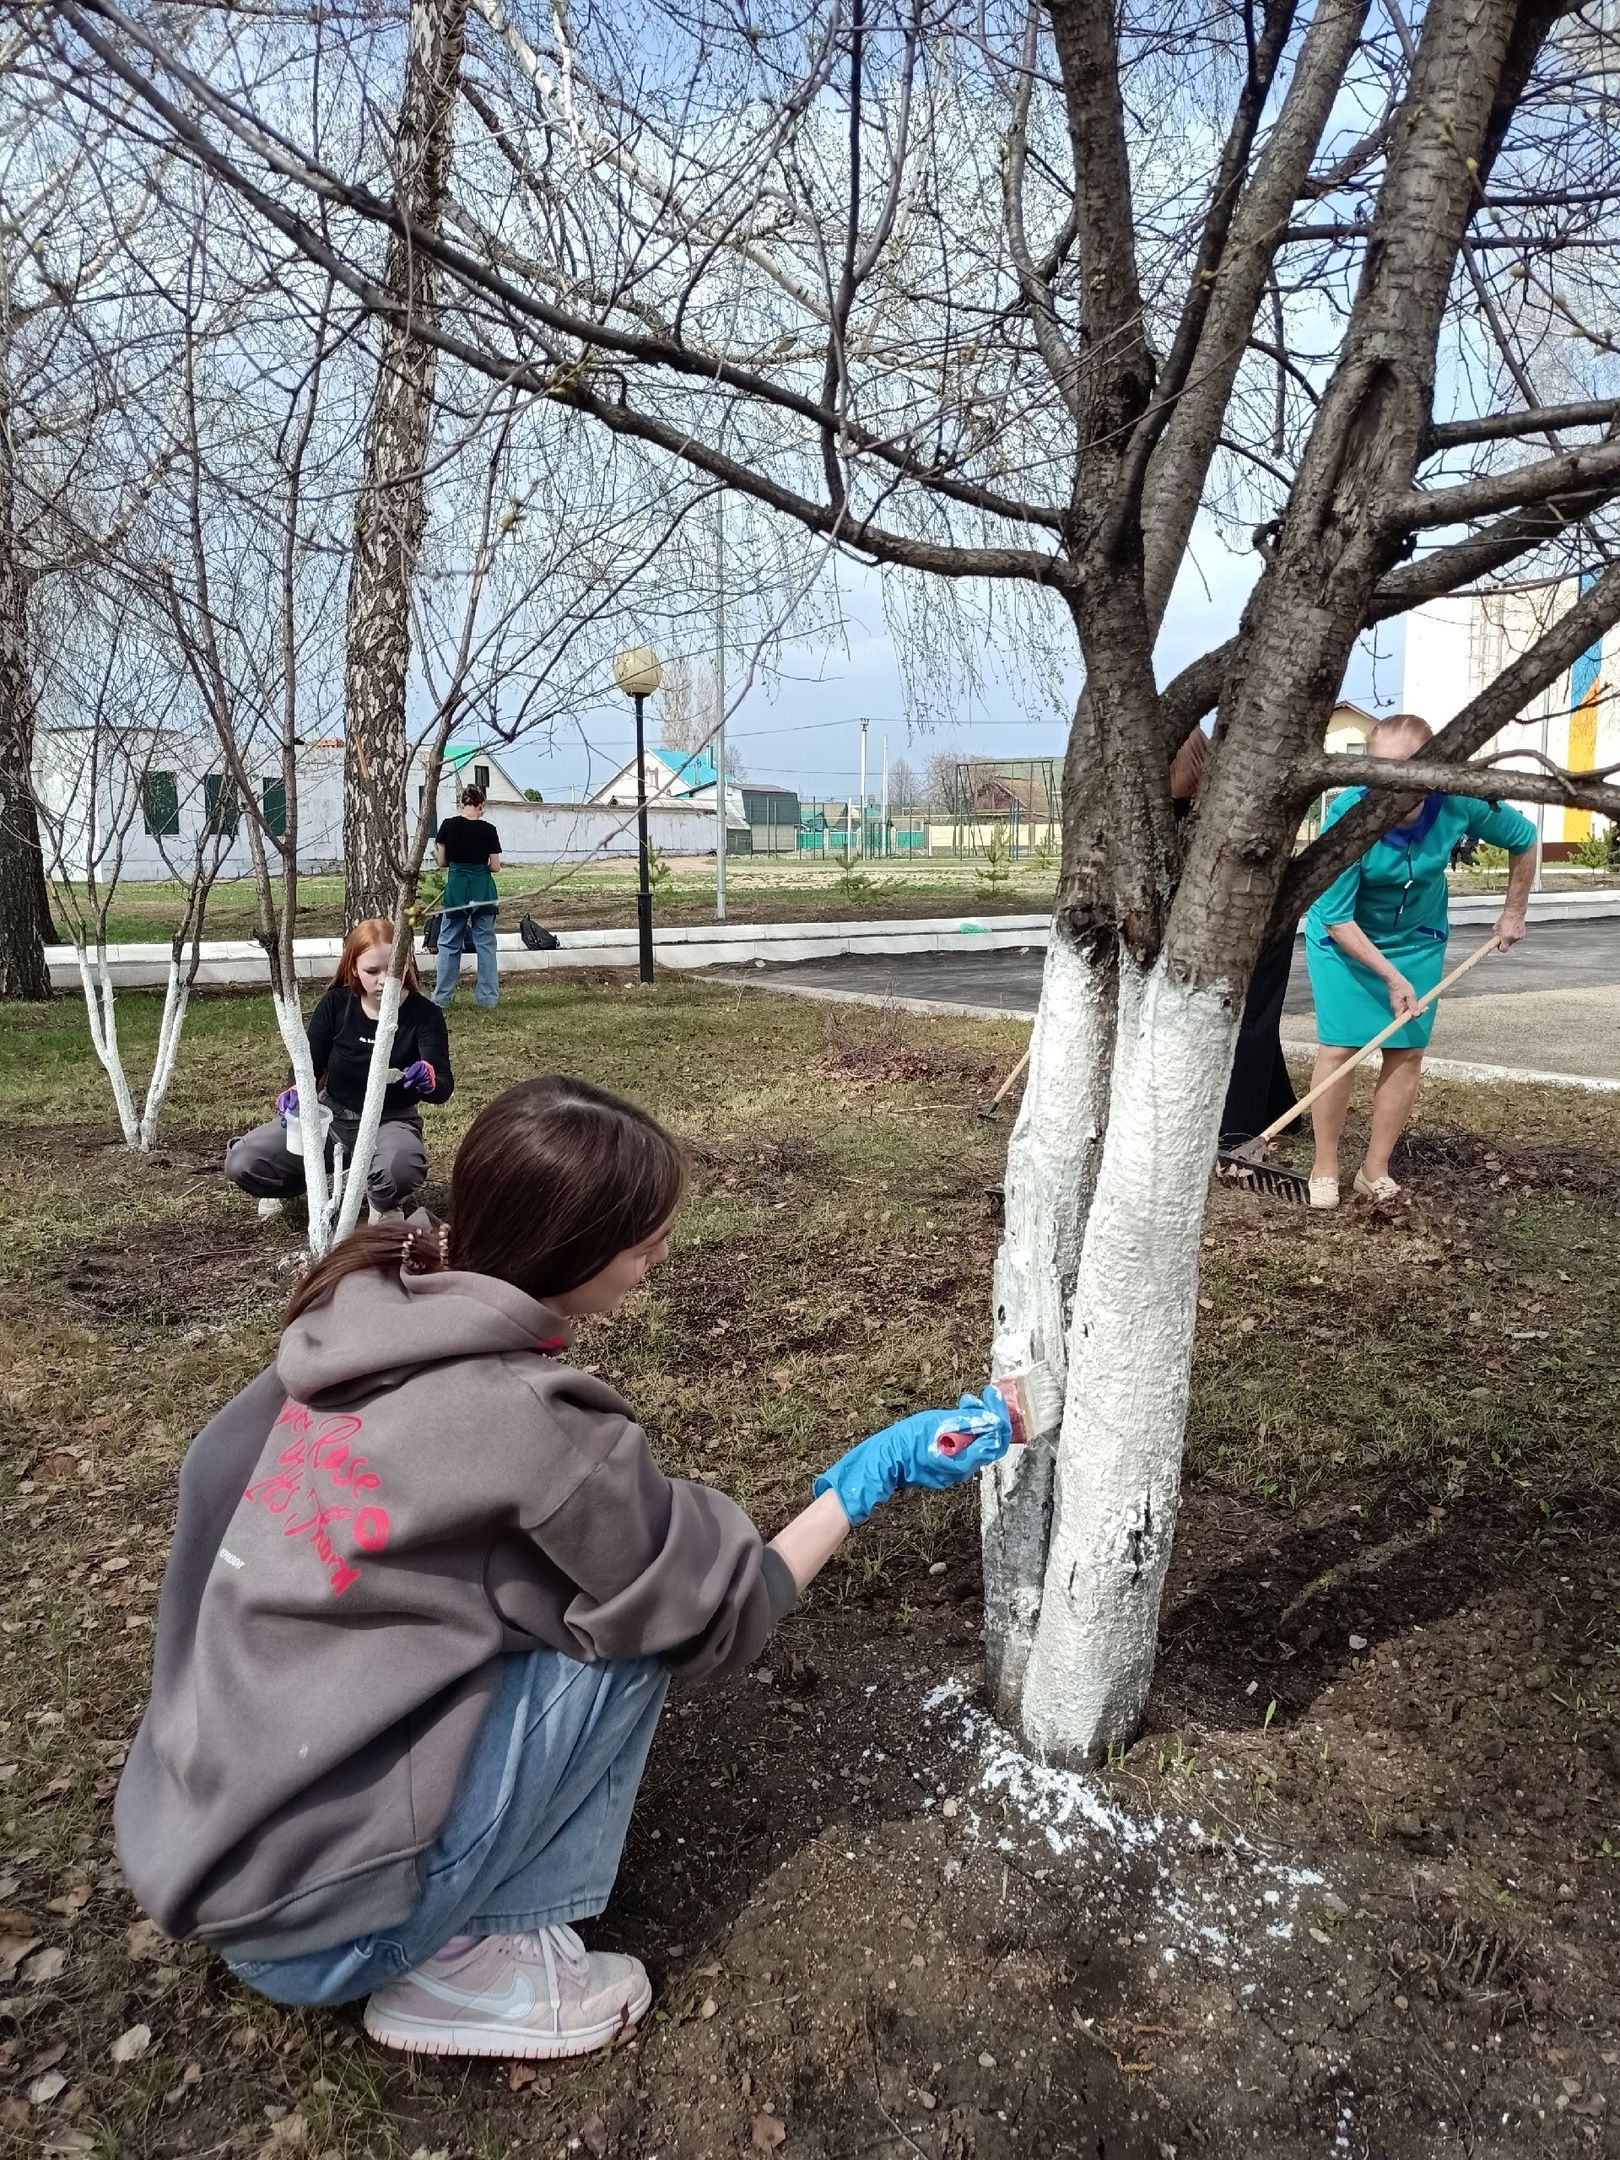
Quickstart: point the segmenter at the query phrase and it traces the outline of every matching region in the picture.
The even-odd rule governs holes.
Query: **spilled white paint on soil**
[[[1150,1929],[1166,1964],[1186,1954],[1225,1971],[1265,1955],[1269,1946],[1290,1943],[1297,1925],[1312,1924],[1327,1879],[1315,1869],[1260,1852],[1241,1832],[1212,1832],[1195,1818],[1155,1812],[1134,1813],[1106,1794],[1092,1776],[1039,1762],[1019,1749],[957,1679],[933,1689],[920,1706],[956,1752],[972,1760],[972,1782],[960,1805],[964,1833],[1007,1856],[1027,1855],[1031,1844],[1046,1863],[1038,1872],[1059,1875],[1084,1904],[1136,1932]]]

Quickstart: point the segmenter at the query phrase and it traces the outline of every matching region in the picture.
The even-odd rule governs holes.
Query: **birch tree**
[[[349,581],[345,686],[345,906],[350,922],[390,911],[400,878],[400,813],[407,763],[406,741],[412,588],[427,515],[427,476],[437,352],[433,340],[420,334],[435,310],[439,271],[431,253],[418,246],[418,234],[439,232],[450,162],[467,0],[411,0],[405,43],[402,95],[388,154],[400,216],[389,235],[380,280],[391,304],[377,317],[377,365],[366,429],[364,478],[356,509]]]
[[[1620,398],[1586,290],[1612,276],[1620,195],[1612,183],[1616,30],[1550,0],[1323,0],[1199,1],[1174,13],[1081,0],[965,12],[828,0],[804,12],[603,6],[579,23],[521,0],[477,0],[465,98],[473,117],[442,227],[409,229],[442,278],[438,311],[411,326],[464,368],[567,409],[584,428],[649,447],[923,592],[949,586],[992,612],[1010,596],[1064,630],[1084,672],[1065,762],[1061,875],[1026,1091],[1009,1150],[1006,1232],[991,1288],[997,1369],[1048,1364],[1066,1389],[1062,1426],[984,1482],[985,1636],[997,1712],[1047,1752],[1084,1759],[1133,1734],[1145,1699],[1177,1508],[1203,1209],[1238,1011],[1258,947],[1424,787],[1620,807],[1602,776],[1505,773],[1481,752],[1620,612],[1620,569],[1607,561],[1620,473]],[[364,229],[406,229],[410,211],[283,139],[267,150],[248,96],[185,65],[154,18],[105,0],[58,0],[51,64],[67,86],[116,83],[147,100],[180,150],[386,322],[408,313],[367,267]],[[1299,816],[1324,781],[1323,729],[1357,639],[1430,597],[1597,564],[1582,598],[1440,732],[1422,764],[1359,763],[1369,799],[1295,860]],[[1252,536],[1252,583],[1237,619],[1167,681],[1154,660],[1171,595],[1196,548]],[[1167,783],[1173,751],[1212,714],[1213,748],[1195,815],[1178,828]]]
[[[79,589],[71,620],[63,610],[50,626],[56,656],[43,685],[39,819],[57,908],[75,957],[92,1047],[108,1081],[126,1147],[147,1154],[156,1142],[160,1114],[176,1070],[187,1008],[198,974],[208,899],[230,851],[234,822],[227,799],[208,806],[201,765],[186,758],[198,744],[176,725],[181,696],[129,601]],[[177,822],[183,814],[191,831],[156,840],[163,869],[181,891],[180,907],[172,928],[154,1058],[138,1103],[120,1040],[109,925],[146,812],[154,762],[173,763]]]
[[[150,316],[108,276],[125,237],[142,231],[152,213],[149,154],[119,155],[117,182],[97,191],[84,185],[87,174],[115,137],[105,115],[64,108],[12,72],[25,41],[12,28],[0,36],[0,513],[0,1000],[45,1000],[52,994],[44,947],[54,939],[45,861],[31,779],[39,689],[36,622],[54,581],[67,581],[117,550],[162,471],[162,447],[125,423],[153,370]]]

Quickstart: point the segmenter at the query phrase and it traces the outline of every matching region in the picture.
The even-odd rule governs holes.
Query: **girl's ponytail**
[[[399,1269],[408,1274],[433,1273],[450,1267],[449,1224],[434,1222],[425,1215],[404,1224],[383,1224],[360,1229],[310,1266],[296,1285],[285,1316],[289,1323],[333,1294],[339,1283],[348,1276],[369,1270],[388,1271]]]

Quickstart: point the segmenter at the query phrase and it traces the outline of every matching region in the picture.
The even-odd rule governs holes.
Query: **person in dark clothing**
[[[1220,1145],[1227,1149],[1246,1143],[1294,1106],[1297,1099],[1281,1046],[1280,1025],[1293,957],[1293,927],[1267,944],[1258,956],[1245,999],[1220,1129]],[[1200,729],[1194,731],[1178,753],[1171,770],[1172,800],[1178,817],[1187,815],[1200,786],[1210,742]]]
[[[1293,927],[1263,947],[1257,959],[1245,999],[1221,1124],[1220,1145],[1226,1149],[1246,1143],[1292,1109],[1298,1099],[1280,1042],[1280,1025],[1294,954]]]
[[[420,1115],[420,1103],[448,1101],[454,1087],[445,1017],[438,1006],[420,993],[414,965],[407,961],[382,1115],[367,1178],[370,1221],[401,1220],[404,1204],[426,1179],[427,1159]],[[394,931],[388,920],[374,917],[356,924],[345,942],[336,976],[309,1018],[308,1038],[321,1104],[331,1117],[326,1142],[328,1164],[337,1144],[352,1161]],[[304,1189],[302,1156],[296,1151],[298,1093],[291,1085],[277,1099],[275,1117],[233,1142],[224,1160],[227,1179],[258,1199],[261,1219],[279,1212],[284,1194]]]
[[[436,863],[446,874],[437,943],[438,965],[433,999],[440,1007],[447,1006],[457,987],[463,953],[471,946],[476,954],[475,1003],[493,1007],[498,997],[496,937],[497,891],[494,874],[500,867],[500,836],[485,817],[485,793],[470,782],[461,792],[459,814],[442,821],[436,836]]]

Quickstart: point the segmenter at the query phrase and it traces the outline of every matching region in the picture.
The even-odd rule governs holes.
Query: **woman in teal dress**
[[[1536,828],[1511,805],[1430,793],[1414,814],[1374,844],[1322,893],[1305,919],[1307,963],[1316,1009],[1319,1048],[1313,1082],[1326,1080],[1396,1016],[1408,1021],[1385,1045],[1374,1095],[1368,1148],[1353,1188],[1360,1197],[1387,1203],[1400,1189],[1389,1173],[1390,1155],[1411,1114],[1437,1006],[1417,1012],[1418,1001],[1442,979],[1449,932],[1447,870],[1456,847],[1470,839],[1504,847],[1510,854],[1509,890],[1494,930],[1504,948],[1522,939],[1536,856]],[[1312,1108],[1316,1160],[1310,1182],[1310,1205],[1326,1209],[1339,1205],[1339,1145],[1350,1093],[1348,1084],[1328,1091]],[[1429,725],[1416,715],[1401,714],[1378,723],[1368,741],[1371,756],[1409,758],[1431,740]],[[1328,811],[1324,827],[1337,821],[1366,791],[1347,788]]]

